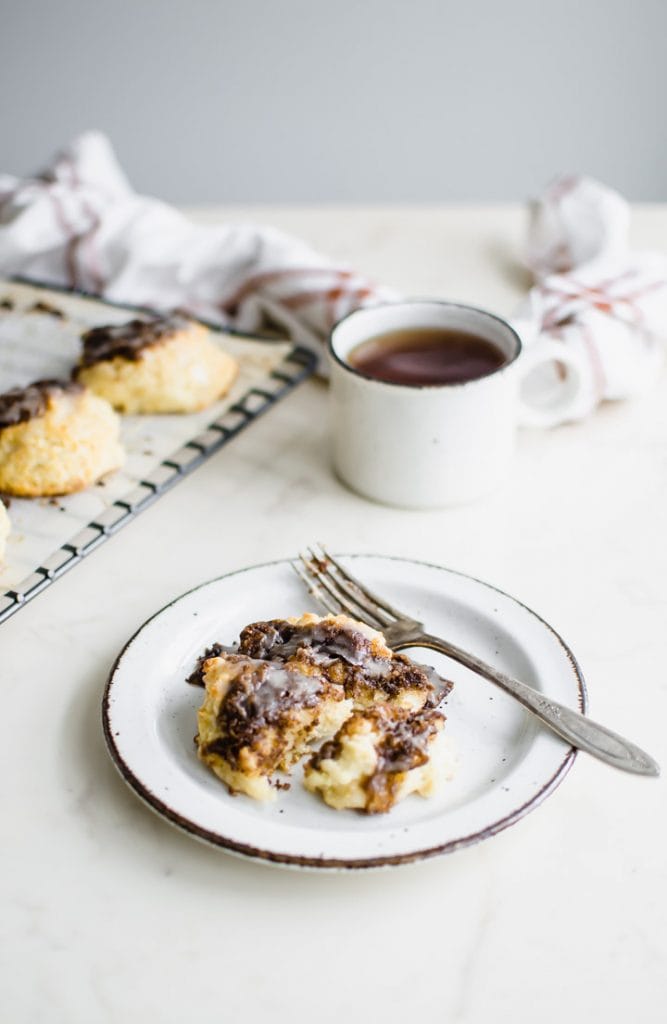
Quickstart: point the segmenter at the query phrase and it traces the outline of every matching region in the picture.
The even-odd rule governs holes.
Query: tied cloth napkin
[[[299,241],[269,227],[250,225],[197,226],[167,204],[134,193],[103,134],[87,133],[75,140],[44,174],[22,180],[0,174],[0,273],[86,290],[117,302],[167,311],[178,308],[206,321],[253,332],[272,326],[299,343],[321,352],[328,332],[339,319],[355,309],[397,299],[398,295],[348,268],[335,265]],[[620,195],[589,179],[560,178],[533,207],[526,259],[536,282],[513,322],[524,342],[523,405],[533,411],[526,421],[545,426],[586,416],[601,400],[621,398],[639,391],[654,377],[667,331],[667,262],[663,256],[630,252],[627,242],[629,208]]]
[[[628,245],[630,211],[627,202],[616,192],[591,179],[565,176],[556,180],[532,206],[528,236],[526,262],[536,282],[512,321],[526,348],[523,390],[536,425],[549,426],[587,416],[601,401],[619,399],[639,393],[652,382],[663,359],[667,327],[667,259],[663,253],[633,252]]]

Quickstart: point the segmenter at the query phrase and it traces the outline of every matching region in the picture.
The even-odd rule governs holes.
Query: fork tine
[[[369,607],[372,613],[386,626],[391,624],[393,620],[406,618],[405,614],[392,607],[383,599],[371,591],[355,577],[350,574],[334,557],[330,555],[321,541],[318,545],[324,561],[333,565],[339,577],[339,586],[359,603],[359,595],[365,599],[364,607]]]
[[[334,614],[347,614],[359,618],[362,612],[357,606],[353,606],[349,599],[339,591],[333,580],[325,576],[319,567],[319,561],[310,548],[307,553],[300,552],[299,557],[305,571],[305,576],[336,605]]]
[[[342,606],[334,604],[332,598],[316,584],[314,580],[306,574],[295,561],[290,563],[292,569],[306,586],[309,592],[316,602],[321,605],[324,609],[332,614],[337,615],[343,610]]]
[[[324,585],[325,580],[334,588],[339,599],[342,603],[353,604],[355,608],[359,609],[362,618],[374,625],[378,623],[380,628],[384,628],[391,621],[381,609],[366,599],[360,589],[348,584],[343,574],[332,571],[326,553],[319,554],[310,547],[311,563],[320,574],[320,582]]]
[[[382,628],[383,623],[370,609],[366,607],[352,594],[331,574],[326,573],[319,567],[322,560],[309,548],[310,558],[300,552],[300,558],[308,575],[315,578],[318,584],[339,603],[343,612],[365,622],[375,628]]]

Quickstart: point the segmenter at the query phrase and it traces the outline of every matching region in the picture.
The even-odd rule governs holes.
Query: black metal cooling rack
[[[260,386],[252,386],[246,393],[196,436],[158,463],[145,479],[138,480],[135,487],[116,500],[53,553],[28,576],[15,586],[0,592],[0,623],[4,622],[91,553],[207,459],[226,445],[258,418],[268,411],[314,371],[317,361],[316,354],[295,345],[277,367],[267,373]],[[85,298],[97,298],[84,293],[47,286],[49,290],[78,295]],[[256,341],[263,339],[234,331],[225,331],[240,338],[249,337]]]

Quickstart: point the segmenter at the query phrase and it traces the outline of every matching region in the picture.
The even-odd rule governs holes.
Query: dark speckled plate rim
[[[173,825],[197,839],[233,854],[264,863],[314,870],[355,870],[394,867],[450,853],[475,844],[493,836],[514,824],[544,801],[561,783],[571,768],[577,753],[576,748],[568,747],[558,768],[533,797],[508,814],[482,829],[439,845],[402,854],[352,859],[302,856],[278,853],[242,843],[197,825],[172,808],[150,790],[135,774],[124,759],[115,742],[110,723],[110,698],[115,676],[126,653],[146,626],[180,600],[213,583],[258,569],[290,564],[291,559],[283,558],[237,569],[201,583],[173,599],[148,618],[135,632],[123,647],[115,660],[106,683],[102,703],[102,721],[105,740],[112,759],[122,778],[149,807]],[[536,612],[510,594],[474,576],[423,560],[366,552],[337,554],[341,558],[373,558],[420,565],[473,581],[511,600],[539,621],[558,641],[571,665],[577,684],[579,710],[585,714],[588,706],[588,696],[583,673],[573,653],[558,632]]]

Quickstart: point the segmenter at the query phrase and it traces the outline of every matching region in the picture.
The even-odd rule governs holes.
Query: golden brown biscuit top
[[[38,381],[24,388],[14,388],[0,395],[0,429],[15,425],[45,414],[50,399],[66,393],[80,393],[84,390],[83,386],[74,382],[49,379]]]
[[[75,375],[80,368],[87,367],[118,357],[134,361],[140,360],[145,349],[164,342],[191,325],[191,321],[182,316],[174,314],[169,316],[146,319],[135,319],[123,324],[102,325],[89,330],[82,335],[83,351]]]

